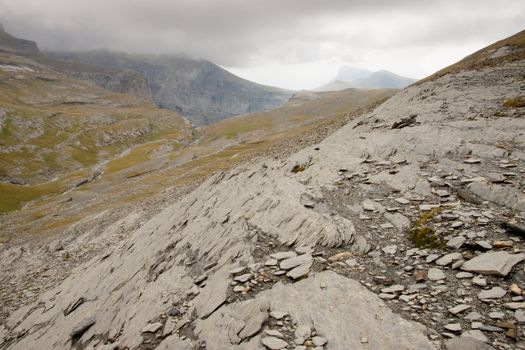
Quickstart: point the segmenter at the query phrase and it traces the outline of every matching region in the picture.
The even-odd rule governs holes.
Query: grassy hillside
[[[341,114],[350,112],[373,104],[391,95],[398,90],[388,89],[365,90],[359,89],[348,89],[342,91],[320,92],[300,92],[295,94],[285,106],[266,112],[254,113],[240,117],[228,119],[201,129],[205,140],[216,140],[217,138],[234,139],[238,141],[252,141],[275,137],[288,130],[303,127],[317,123],[321,120]]]
[[[170,136],[157,139],[133,147],[123,154],[105,163],[101,168],[104,173],[97,180],[67,191],[45,196],[33,201],[23,210],[4,216],[4,226],[0,226],[0,240],[8,240],[14,232],[46,234],[62,229],[88,215],[99,213],[105,210],[129,210],[137,203],[142,203],[172,188],[178,188],[198,183],[214,172],[234,167],[256,157],[291,152],[316,140],[339,127],[353,114],[376,105],[392,95],[397,90],[369,90],[363,91],[352,89],[346,91],[322,93],[301,92],[295,95],[285,106],[268,112],[251,114],[223,121],[214,125],[201,128],[195,131],[195,141],[187,146],[178,145],[170,146]],[[41,188],[42,193],[49,189]],[[74,173],[70,176],[82,176]]]
[[[161,110],[139,99],[123,94],[112,93],[89,84],[69,78],[28,58],[2,53],[0,59],[0,178],[0,212],[19,208],[22,203],[46,194],[59,192],[92,173],[97,165],[115,157],[128,148],[136,144],[167,137],[175,145],[189,142],[192,136],[191,127],[180,117],[171,111]]]

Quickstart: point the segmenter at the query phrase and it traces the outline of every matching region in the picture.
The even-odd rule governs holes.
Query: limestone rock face
[[[391,311],[379,298],[357,282],[338,275],[330,271],[326,271],[293,284],[278,283],[271,289],[257,295],[253,301],[230,304],[206,319],[197,321],[196,331],[200,338],[207,340],[208,348],[214,350],[225,349],[238,341],[231,342],[230,328],[233,320],[240,320],[239,329],[241,329],[246,317],[251,314],[253,318],[257,317],[261,305],[270,310],[279,310],[287,313],[301,325],[308,325],[328,340],[328,349],[389,349],[399,347],[406,349],[435,349],[433,345],[423,334],[424,326],[405,320]],[[368,344],[362,344],[361,338],[368,338]],[[250,349],[241,345],[240,349]]]
[[[59,71],[80,80],[88,81],[105,89],[121,93],[130,94],[141,98],[146,101],[153,102],[152,94],[147,79],[139,73],[133,70],[127,69],[108,69],[80,64],[74,64],[70,65],[59,62],[50,62],[50,65]]]

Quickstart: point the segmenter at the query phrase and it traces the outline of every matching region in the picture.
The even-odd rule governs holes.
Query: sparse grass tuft
[[[425,225],[431,221],[439,214],[443,211],[443,209],[439,207],[435,208],[434,208],[429,211],[424,212],[416,222],[415,225],[418,226]]]
[[[442,247],[443,243],[431,227],[425,226],[418,226],[413,228],[410,232],[410,240],[416,247],[421,248],[437,248]]]
[[[511,98],[504,101],[503,106],[509,108],[521,108],[525,107],[525,97],[523,96],[518,96],[520,97]]]
[[[443,247],[444,243],[431,227],[426,225],[433,220],[438,214],[442,212],[442,208],[435,208],[431,210],[423,213],[420,217],[415,223],[409,233],[409,239],[416,247],[421,248],[439,248]]]
[[[306,169],[305,165],[301,164],[298,164],[294,166],[291,170],[292,173],[297,173],[302,172]]]

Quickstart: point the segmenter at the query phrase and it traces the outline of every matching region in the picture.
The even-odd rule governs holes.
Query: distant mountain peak
[[[347,81],[352,81],[365,78],[365,77],[369,75],[374,72],[367,69],[360,68],[349,66],[341,66],[338,71],[338,73],[334,80]]]
[[[337,91],[349,88],[403,88],[415,82],[417,80],[411,78],[405,77],[384,69],[376,71],[371,71],[366,69],[348,66],[340,67],[337,75],[328,83],[314,90],[317,91]]]

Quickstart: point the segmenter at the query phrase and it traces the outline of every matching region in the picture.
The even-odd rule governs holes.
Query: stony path
[[[75,268],[63,282],[39,296],[38,301],[14,312],[0,328],[1,347],[15,349],[45,348],[114,349],[398,349],[506,349],[525,348],[523,338],[524,238],[519,228],[525,227],[525,110],[502,107],[504,101],[524,90],[525,63],[519,62],[505,66],[447,76],[406,89],[369,114],[356,119],[319,144],[307,148],[283,160],[266,160],[244,169],[220,173],[134,230],[112,251]]]

